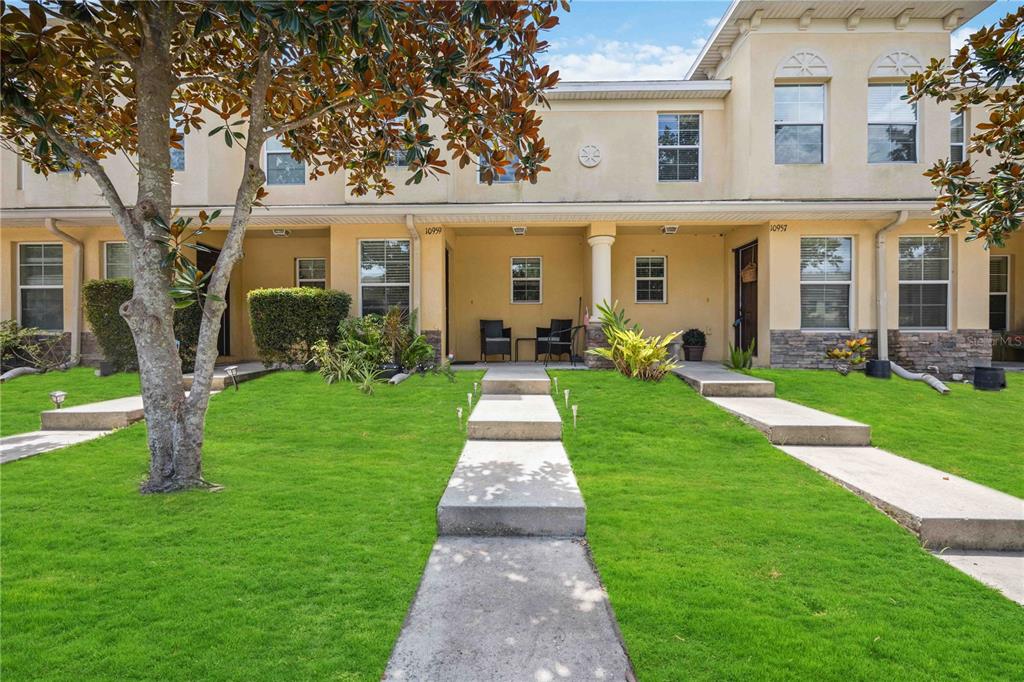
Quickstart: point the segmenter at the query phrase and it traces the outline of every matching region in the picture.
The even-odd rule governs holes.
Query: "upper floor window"
[[[1009,330],[1010,312],[1009,300],[1010,264],[1008,255],[992,255],[990,259],[990,282],[989,305],[990,329],[994,331],[1005,331]]]
[[[180,172],[185,170],[185,147],[184,131],[182,126],[176,124],[172,117],[171,124],[175,129],[176,133],[181,136],[180,149],[172,146],[170,150],[170,155],[171,169]]]
[[[293,157],[288,149],[276,138],[267,139],[265,147],[267,181],[267,185],[301,185],[305,183],[305,169],[304,162]]]
[[[389,167],[408,167],[408,154],[406,150],[402,149],[389,150],[388,160],[386,165]]]
[[[658,182],[689,181],[699,181],[700,155],[700,114],[658,114]]]
[[[504,166],[502,172],[495,172],[493,180],[493,184],[499,184],[512,183],[516,182],[515,171],[514,165],[518,162],[518,156],[513,156]],[[486,181],[483,178],[483,173],[485,169],[490,168],[487,164],[483,156],[478,156],[478,162],[479,166],[478,171],[478,182],[482,183]]]
[[[542,259],[538,257],[512,257],[511,262],[511,303],[542,303]]]
[[[127,242],[106,242],[104,245],[104,275],[106,279],[123,278],[131,278],[131,272],[128,248]]]
[[[48,331],[63,331],[63,247],[61,243],[18,244],[18,279],[19,319],[21,327],[32,327]]]
[[[640,303],[666,303],[666,256],[638,256],[635,260],[635,302]]]
[[[965,112],[951,113],[950,124],[950,160],[954,163],[961,163],[966,160],[965,141]]]
[[[880,163],[917,162],[917,105],[906,100],[906,86],[902,84],[870,84],[868,102],[868,163]]]
[[[824,134],[825,87],[821,84],[786,84],[775,86],[774,116],[775,120],[775,164],[823,164]]]
[[[326,288],[326,258],[298,258],[296,261],[296,287]]]
[[[851,325],[851,295],[853,279],[852,260],[852,237],[802,237],[800,245],[800,295],[801,329],[849,329]]]
[[[397,306],[405,310],[410,308],[411,273],[409,240],[362,240],[360,244],[360,315],[364,316],[371,313],[384,314],[391,308]]]
[[[901,329],[947,329],[948,323],[950,268],[950,243],[948,237],[919,236],[899,237],[899,325]]]

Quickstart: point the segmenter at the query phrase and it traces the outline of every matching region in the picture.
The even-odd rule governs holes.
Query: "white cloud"
[[[704,20],[704,25],[713,28],[717,26],[720,21],[721,17],[709,17]]]
[[[966,26],[966,25],[952,32],[950,39],[951,41],[951,53],[955,53],[962,47],[965,45],[970,35],[978,31],[980,27]]]
[[[616,80],[653,80],[682,79],[698,54],[706,38],[693,39],[691,48],[678,45],[659,45],[619,41],[596,41],[589,50],[551,51],[546,58],[553,68],[560,71],[562,80],[573,81]]]

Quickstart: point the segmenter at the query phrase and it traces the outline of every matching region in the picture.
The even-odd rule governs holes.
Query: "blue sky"
[[[561,14],[561,23],[547,37],[552,44],[547,61],[561,71],[563,80],[620,80],[681,79],[730,3],[726,1],[671,0],[640,2],[625,2],[617,0],[573,0],[571,12]],[[980,26],[992,24],[1021,5],[1024,0],[1001,0],[971,20],[954,34],[953,43],[960,42]]]

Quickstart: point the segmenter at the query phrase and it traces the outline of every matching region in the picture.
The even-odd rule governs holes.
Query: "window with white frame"
[[[410,307],[411,272],[409,240],[362,240],[360,244],[360,314],[364,316],[371,313],[384,314],[391,308],[396,306],[408,311]]]
[[[518,304],[538,304],[542,302],[542,257],[511,257],[511,302]]]
[[[516,182],[515,171],[515,165],[519,160],[517,155],[514,155],[505,165],[501,173],[496,172],[493,180],[493,184],[503,184]],[[489,168],[483,156],[478,156],[478,182],[483,183],[483,172],[485,168]]]
[[[666,256],[636,256],[635,261],[635,303],[666,303]]]
[[[992,255],[990,259],[990,298],[989,305],[990,329],[994,331],[1005,331],[1009,330],[1010,312],[1009,300],[1010,266],[1008,255]]]
[[[821,84],[804,84],[790,85],[775,85],[774,117],[775,121],[775,164],[822,164],[824,159],[825,86]]]
[[[63,246],[59,243],[18,244],[18,290],[20,323],[22,327],[31,327],[49,331],[63,331]]]
[[[182,126],[177,124],[172,117],[171,123],[177,134],[181,135],[181,139],[178,143],[181,148],[171,147],[170,152],[171,169],[180,172],[185,170],[185,147],[184,130]]]
[[[131,279],[131,272],[128,246],[127,242],[106,242],[104,245],[104,275],[106,279],[125,278]]]
[[[326,288],[326,258],[296,258],[296,287]]]
[[[954,163],[961,163],[966,160],[965,139],[965,112],[954,113],[951,113],[950,124],[950,160]]]
[[[265,146],[265,161],[267,180],[267,185],[303,185],[305,181],[305,167],[304,162],[293,157],[290,150],[284,146],[278,138],[269,138]]]
[[[802,237],[800,244],[800,305],[802,329],[851,329],[851,305],[853,278],[852,237]]]
[[[920,236],[899,237],[899,325],[901,329],[946,329],[948,325],[950,274],[950,243],[948,237]]]
[[[388,160],[386,165],[389,167],[407,167],[409,162],[407,149],[394,149],[389,151]]]
[[[868,163],[896,163],[917,161],[917,105],[906,100],[906,86],[902,84],[870,84],[868,90]]]
[[[658,182],[693,181],[700,181],[700,114],[684,114],[662,113],[658,115],[657,143],[658,147]]]

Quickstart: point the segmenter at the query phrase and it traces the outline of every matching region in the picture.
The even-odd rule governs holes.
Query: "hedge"
[[[341,320],[347,317],[351,303],[351,296],[346,292],[305,287],[294,288],[256,289],[247,293],[252,330],[259,357],[265,363],[305,364],[312,357],[312,347],[317,341],[325,339],[333,343],[337,338],[337,329]]]
[[[133,337],[126,321],[120,316],[119,307],[132,297],[133,283],[131,279],[100,279],[87,281],[83,287],[83,298],[85,305],[85,316],[106,360],[119,371],[132,371],[138,369],[137,353]],[[197,342],[202,316],[201,308],[197,304],[174,312],[175,337],[179,342],[179,354],[181,358],[183,371],[190,372],[194,369]]]

